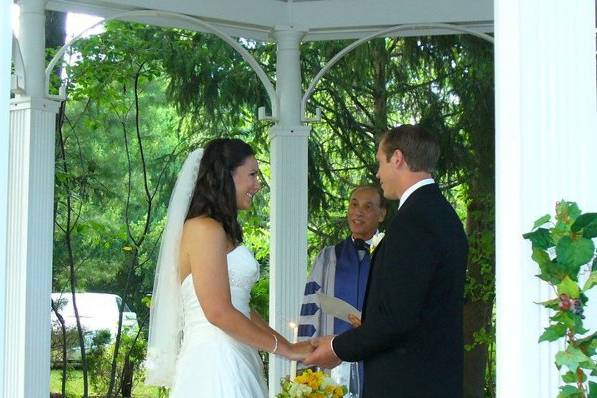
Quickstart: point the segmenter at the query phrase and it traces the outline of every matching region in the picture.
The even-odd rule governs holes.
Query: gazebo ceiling
[[[106,17],[129,11],[150,9],[182,14],[203,19],[231,35],[263,41],[271,40],[271,33],[276,26],[289,26],[307,30],[304,40],[323,40],[349,38],[358,38],[389,27],[406,24],[418,24],[445,23],[454,24],[481,32],[491,32],[493,28],[493,0],[297,0],[153,0],[49,0],[47,8],[52,10],[77,12]],[[124,19],[163,26],[196,29],[199,27],[166,16],[157,17],[124,17]],[[420,27],[409,31],[400,31],[401,36],[446,33],[436,28]]]

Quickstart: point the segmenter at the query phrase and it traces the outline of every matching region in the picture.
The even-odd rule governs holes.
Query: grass
[[[69,370],[67,375],[66,394],[68,398],[83,397],[83,379],[81,370]],[[134,386],[132,397],[137,398],[156,398],[160,397],[158,388],[147,386],[141,383],[139,383]],[[61,370],[51,370],[50,387],[50,392],[55,393],[61,393]],[[95,391],[90,384],[89,389],[89,396],[102,396],[106,393],[102,391]]]

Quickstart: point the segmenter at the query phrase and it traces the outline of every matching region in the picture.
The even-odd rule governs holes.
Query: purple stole
[[[343,300],[352,305],[360,311],[362,311],[365,294],[370,267],[370,257],[367,253],[361,262],[359,261],[357,252],[351,237],[335,245],[336,263],[334,290],[334,296]],[[334,334],[340,334],[353,328],[349,323],[334,317]]]

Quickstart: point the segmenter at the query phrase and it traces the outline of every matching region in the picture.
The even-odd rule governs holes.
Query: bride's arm
[[[267,324],[256,310],[252,309],[251,310],[250,316],[252,321],[259,327],[264,330],[268,332],[276,335],[279,341],[286,340],[284,336],[283,336],[273,329]]]
[[[230,245],[222,225],[211,218],[196,218],[187,221],[184,228],[181,246],[181,261],[190,265],[195,292],[208,321],[221,329],[235,339],[263,351],[272,352],[275,348],[275,353],[292,359],[301,359],[305,355],[300,354],[280,335],[259,326],[239,311],[232,305],[227,268],[227,252]]]
[[[314,350],[314,348],[310,341],[302,341],[302,342],[291,344],[291,350],[296,354],[294,359],[299,359],[301,360]],[[251,312],[251,320],[259,327],[268,332],[276,335],[279,341],[285,340],[286,341],[285,337],[280,334],[270,327],[256,310],[252,309]]]

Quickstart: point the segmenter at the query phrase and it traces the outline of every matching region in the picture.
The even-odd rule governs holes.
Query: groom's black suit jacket
[[[364,360],[364,398],[461,398],[463,379],[463,290],[468,247],[462,224],[451,206],[442,195],[436,183],[416,189],[398,211],[373,257],[364,308],[362,325],[335,337],[333,347],[337,355],[346,362]]]

